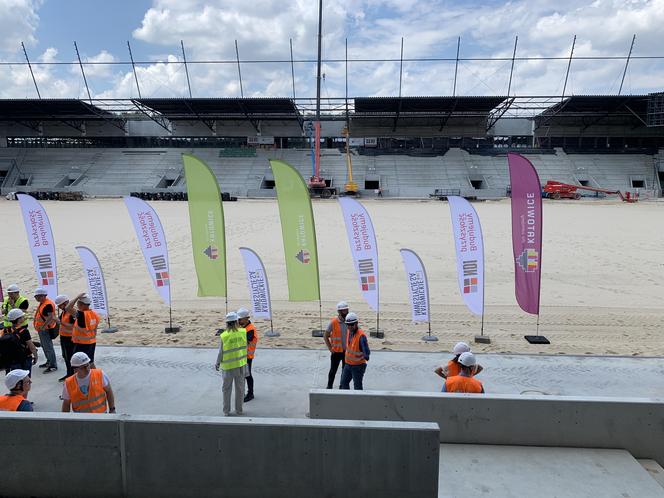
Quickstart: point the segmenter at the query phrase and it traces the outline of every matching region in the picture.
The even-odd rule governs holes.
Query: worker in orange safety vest
[[[485,391],[481,382],[473,377],[472,371],[477,364],[474,354],[470,352],[464,352],[459,357],[459,364],[461,368],[459,375],[448,377],[443,385],[442,392],[459,393],[484,393]]]
[[[115,413],[115,404],[114,395],[109,379],[101,369],[91,368],[91,360],[84,352],[76,352],[71,359],[71,364],[76,373],[65,380],[62,393],[62,412],[99,413],[111,413]]]
[[[257,329],[250,319],[250,315],[248,309],[241,308],[236,311],[238,318],[238,325],[246,330],[247,338],[247,374],[246,378],[247,386],[247,393],[244,398],[244,403],[254,399],[254,380],[252,374],[252,365],[255,354],[257,343],[259,338]]]
[[[16,369],[9,372],[5,378],[5,386],[10,390],[9,394],[0,397],[0,411],[8,411],[29,412],[33,411],[32,405],[27,399],[27,394],[31,386],[30,372],[27,370]]]
[[[332,389],[337,371],[340,364],[343,365],[346,340],[347,338],[347,328],[345,319],[349,312],[349,307],[348,303],[344,301],[340,301],[337,305],[337,315],[331,319],[324,333],[324,340],[327,347],[331,354],[330,359],[330,367],[328,375],[327,389]]]
[[[90,359],[91,363],[91,368],[95,369],[95,357],[97,328],[101,320],[100,316],[95,311],[90,308],[92,301],[90,297],[85,293],[81,293],[68,303],[65,309],[66,312],[76,317],[73,331],[72,340],[74,347],[74,353],[81,352],[85,353]]]
[[[436,374],[445,379],[449,377],[456,376],[461,372],[461,367],[458,361],[461,354],[465,352],[471,352],[470,346],[464,342],[458,342],[453,349],[454,358],[448,361],[446,365],[437,367],[434,371]],[[478,364],[473,368],[472,375],[478,375],[484,368]]]
[[[357,315],[351,312],[346,315],[345,322],[347,326],[348,332],[344,357],[344,364],[341,377],[341,384],[340,389],[349,389],[351,379],[353,380],[354,390],[363,390],[363,379],[370,354],[367,337],[365,333],[359,327],[359,323]]]

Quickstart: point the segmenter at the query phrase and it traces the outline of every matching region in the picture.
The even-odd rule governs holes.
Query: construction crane
[[[330,190],[324,178],[321,177],[320,166],[320,137],[321,133],[320,112],[321,72],[322,29],[322,0],[319,1],[318,38],[317,76],[316,112],[312,132],[310,136],[313,142],[312,176],[309,178],[308,185],[311,196],[318,195],[322,197],[330,197],[334,192]]]
[[[348,180],[344,187],[344,195],[359,195],[359,188],[357,184],[353,181],[352,170],[352,160],[350,152],[350,133],[348,127],[343,128],[343,133],[346,139],[346,154],[347,162]]]
[[[543,196],[554,200],[563,199],[580,199],[581,195],[578,190],[588,191],[610,195],[617,195],[623,202],[634,203],[638,201],[638,193],[632,195],[628,190],[624,195],[621,191],[567,184],[555,181],[548,180],[543,189]]]

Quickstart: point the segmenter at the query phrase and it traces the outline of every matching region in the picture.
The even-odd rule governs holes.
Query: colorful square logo
[[[157,287],[161,287],[170,285],[169,284],[169,276],[168,272],[156,272],[155,275],[156,283]]]
[[[41,285],[46,286],[55,284],[54,273],[53,271],[42,271],[41,273],[40,271],[41,281]]]
[[[471,277],[469,278],[464,278],[464,286],[463,290],[464,294],[474,293],[477,292],[478,277]]]
[[[538,252],[534,249],[524,249],[521,255],[517,258],[517,262],[522,269],[527,273],[536,272],[539,266],[539,256]]]
[[[375,279],[375,275],[370,275],[368,276],[362,276],[361,279],[361,283],[362,291],[372,291],[376,289]]]

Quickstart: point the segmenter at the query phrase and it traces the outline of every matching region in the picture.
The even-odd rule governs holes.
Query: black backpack
[[[4,334],[0,339],[0,369],[7,369],[11,364],[16,362],[25,355],[25,348],[21,343],[20,338],[14,333],[7,331]]]

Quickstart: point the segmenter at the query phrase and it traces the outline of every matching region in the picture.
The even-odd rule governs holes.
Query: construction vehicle
[[[349,128],[345,127],[342,132],[346,139],[346,156],[347,160],[348,180],[344,187],[344,195],[356,196],[359,195],[359,188],[357,184],[353,181],[352,170],[352,160],[350,150]]]
[[[638,201],[638,193],[633,194],[628,191],[624,194],[618,190],[611,190],[578,185],[567,184],[555,181],[549,180],[543,188],[542,196],[548,198],[556,200],[563,199],[580,199],[581,197],[579,190],[588,191],[598,193],[603,193],[609,195],[617,195],[623,202],[634,203]]]

